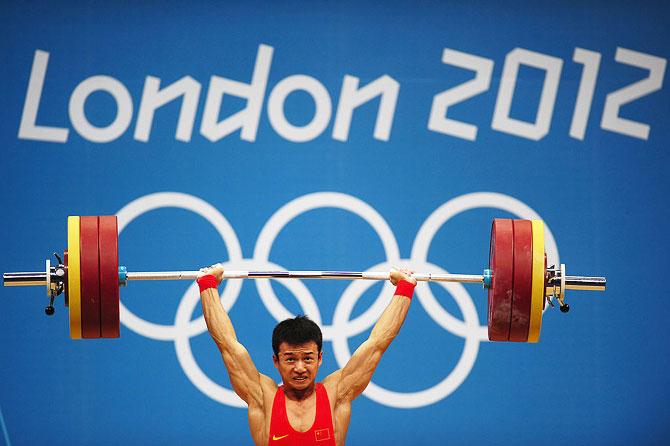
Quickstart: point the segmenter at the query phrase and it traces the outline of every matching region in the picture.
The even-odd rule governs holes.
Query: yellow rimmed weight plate
[[[532,220],[532,285],[531,308],[528,337],[527,341],[534,343],[539,342],[542,321],[543,307],[545,296],[545,261],[544,238],[544,225],[542,220]]]
[[[81,320],[80,256],[80,217],[76,216],[68,216],[68,285],[69,307],[70,329],[70,335],[72,339],[81,339],[82,335]]]

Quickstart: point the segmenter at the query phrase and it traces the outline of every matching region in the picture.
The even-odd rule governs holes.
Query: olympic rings
[[[441,205],[428,217],[419,230],[412,246],[410,259],[401,259],[397,242],[390,227],[377,211],[362,200],[346,194],[331,192],[317,192],[298,197],[277,210],[262,228],[250,259],[243,258],[242,251],[236,234],[225,217],[203,199],[181,193],[164,192],[146,195],[131,202],[118,211],[119,233],[136,218],[147,212],[162,208],[182,208],[200,215],[212,224],[221,236],[229,255],[229,260],[223,263],[225,269],[251,270],[255,269],[280,270],[285,268],[269,260],[273,243],[280,232],[290,221],[305,212],[321,208],[338,208],[352,213],[364,219],[379,235],[387,260],[373,266],[369,270],[385,270],[395,266],[447,273],[427,260],[429,248],[436,233],[449,219],[462,212],[477,208],[497,208],[527,219],[542,219],[535,211],[519,200],[504,194],[489,192],[471,193],[457,197]],[[474,302],[465,287],[458,283],[439,283],[454,299],[464,317],[462,321],[453,316],[441,306],[427,284],[416,287],[417,299],[428,314],[439,326],[465,340],[464,350],[454,369],[438,383],[424,390],[409,393],[387,390],[371,382],[363,394],[382,405],[400,408],[418,408],[437,402],[447,397],[465,381],[475,363],[480,342],[487,341],[487,326],[481,326]],[[174,325],[163,325],[143,320],[120,303],[120,319],[124,325],[135,332],[151,339],[174,342],[177,358],[186,375],[196,388],[215,401],[234,407],[246,407],[245,403],[231,390],[216,383],[205,374],[195,360],[190,344],[190,339],[205,332],[206,326],[203,316],[191,321],[192,315],[199,302],[197,287],[194,282],[186,290],[176,311]],[[343,367],[351,356],[348,339],[371,328],[391,298],[392,286],[387,282],[373,304],[354,320],[349,319],[355,304],[373,283],[368,281],[352,281],[345,290],[337,303],[331,325],[323,325],[319,307],[314,297],[301,280],[277,280],[295,296],[303,312],[322,327],[324,341],[332,341],[334,354],[339,367]],[[255,280],[256,286],[262,302],[271,315],[278,321],[294,316],[277,298],[268,280]],[[226,281],[221,300],[226,310],[230,310],[240,294],[242,281]],[[549,228],[545,225],[545,240],[549,264],[559,264],[558,248]]]

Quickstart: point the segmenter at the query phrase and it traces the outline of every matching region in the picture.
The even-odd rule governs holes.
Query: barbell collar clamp
[[[123,287],[127,286],[127,280],[128,282],[127,275],[127,268],[124,266],[119,266],[118,270],[119,280],[119,286],[123,286]]]

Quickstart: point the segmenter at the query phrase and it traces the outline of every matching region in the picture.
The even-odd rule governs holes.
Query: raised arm
[[[396,336],[405,320],[411,301],[411,292],[416,281],[411,275],[410,271],[405,270],[399,271],[393,270],[390,277],[391,282],[396,285],[401,281],[407,282],[397,289],[405,290],[393,296],[391,301],[375,325],[370,336],[355,352],[344,368],[333,373],[325,379],[336,387],[337,400],[335,404],[349,403],[363,392],[371,380],[373,374],[383,354]],[[401,294],[409,294],[409,297]]]
[[[261,383],[263,379],[271,379],[260,374],[246,349],[237,339],[233,325],[227,313],[221,304],[217,288],[213,286],[208,288],[201,283],[207,281],[207,277],[198,279],[201,286],[201,299],[204,317],[210,334],[220,351],[234,391],[250,406],[260,407],[263,403],[263,395]],[[217,285],[221,282],[224,270],[219,264],[211,267],[202,269],[203,276],[210,275],[214,276]]]

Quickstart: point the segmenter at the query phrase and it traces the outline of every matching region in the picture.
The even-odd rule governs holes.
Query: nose
[[[296,373],[301,373],[305,371],[306,371],[305,365],[303,361],[299,360],[297,361],[296,361],[294,365],[294,369]]]

